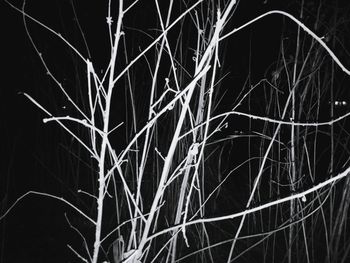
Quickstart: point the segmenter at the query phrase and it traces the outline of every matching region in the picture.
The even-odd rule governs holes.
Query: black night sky
[[[22,14],[10,6],[21,8],[23,1],[1,2],[2,81],[0,89],[0,130],[2,141],[0,149],[0,217],[4,214],[18,198],[29,191],[44,192],[64,198],[84,211],[92,218],[96,218],[96,208],[91,199],[78,193],[78,189],[87,189],[91,192],[97,191],[94,172],[98,169],[82,146],[54,122],[43,123],[44,113],[22,94],[27,93],[56,116],[75,116],[76,112],[54,82],[48,75],[26,32]],[[298,59],[295,55],[298,26],[282,15],[270,15],[238,32],[220,45],[220,60],[222,64],[215,80],[222,79],[214,96],[216,103],[213,115],[228,111],[253,88],[236,110],[281,120],[284,103],[288,97],[294,62],[302,73],[298,90],[296,122],[326,122],[348,113],[350,109],[350,77],[345,74],[316,41],[312,41],[309,35],[301,31]],[[346,178],[313,194],[309,206],[305,205],[293,220],[288,221],[289,203],[247,217],[241,236],[253,236],[239,239],[231,260],[238,262],[344,262],[350,254],[349,208],[350,192],[350,179]],[[307,129],[302,126],[296,129],[297,137],[293,145],[289,126],[282,126],[278,138],[280,143],[274,147],[264,170],[265,179],[261,181],[259,193],[250,207],[257,206],[310,188],[345,170],[350,164],[350,141],[349,116],[333,125]],[[85,232],[91,252],[93,247],[94,227],[83,219],[70,206],[51,198],[30,194],[18,202],[0,222],[0,263],[31,262],[82,262],[67,245],[84,254],[81,238],[68,222]],[[229,176],[208,206],[204,217],[220,216],[244,210],[253,182],[261,163],[261,159],[273,135],[276,124],[251,120],[246,117],[229,115],[225,129],[211,137],[206,149],[206,163],[203,167],[207,175],[205,183],[207,196],[232,170],[235,176]],[[109,61],[110,50],[106,20],[108,1],[81,1],[73,0],[35,1],[26,1],[25,9],[28,14],[60,34],[94,63],[95,71],[102,76]],[[225,29],[227,32],[266,12],[279,9],[298,17],[303,9],[303,22],[319,36],[325,36],[326,42],[346,68],[350,68],[350,2],[334,0],[312,1],[245,0],[239,2]],[[86,84],[86,64],[56,36],[36,23],[26,18],[27,29],[51,72],[82,108],[87,109]],[[154,0],[141,0],[124,16],[123,27],[129,59],[136,57],[161,31]],[[206,253],[183,259],[175,262],[226,262],[240,220],[236,219],[207,225],[212,244],[225,240],[232,240],[212,249],[213,257]],[[155,53],[154,49],[132,68],[131,80],[135,94],[136,114],[141,124],[145,124],[150,81],[149,68],[154,69]],[[131,131],[132,121],[124,116],[131,116],[127,91],[122,91],[114,97],[111,117],[114,123],[125,122],[126,130]],[[190,69],[197,40],[192,27],[184,25],[182,32],[183,63]],[[275,178],[290,178],[290,149],[294,144],[297,150],[295,163],[298,174],[294,190],[288,180]],[[127,131],[118,131],[111,137],[117,154],[122,151],[130,137]],[[169,127],[173,120],[159,124],[160,151],[169,141]],[[196,238],[189,240],[195,245],[188,248],[183,244],[179,245],[176,258],[180,259],[198,249]],[[175,0],[172,21],[189,5],[195,1]],[[170,235],[156,241],[144,262],[150,262]],[[159,173],[159,157],[152,157],[152,162],[146,164],[145,175]],[[113,262],[112,247],[106,243],[98,262]],[[144,191],[147,198],[152,198],[156,182],[146,178]],[[176,44],[179,27],[169,32],[169,40]],[[105,232],[116,226],[111,217],[105,221]],[[285,225],[295,225],[293,243],[289,246],[290,228]],[[112,1],[113,21],[117,21],[117,1]],[[89,135],[72,124],[72,129],[86,139]],[[209,0],[204,2],[225,5],[229,0]],[[160,220],[158,231],[173,223]],[[122,55],[115,70],[120,72],[124,64]],[[166,252],[153,262],[167,262]],[[160,9],[166,11],[168,0],[160,2]],[[164,198],[173,202],[178,198],[175,193]],[[167,68],[160,68],[162,79],[169,73]],[[191,80],[183,73],[184,84]],[[288,121],[291,115],[288,111],[284,120]],[[251,158],[248,165],[238,166]],[[123,5],[127,6],[134,1],[127,0]],[[184,23],[191,23],[191,18],[185,18]],[[276,235],[265,234],[276,230]],[[150,205],[145,204],[145,214]],[[181,233],[178,240],[182,242]]]

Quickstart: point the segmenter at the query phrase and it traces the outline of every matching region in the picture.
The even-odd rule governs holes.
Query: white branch
[[[28,192],[24,194],[15,201],[12,205],[4,214],[0,216],[0,221],[4,218],[5,218],[8,213],[16,206],[18,202],[25,198],[27,196],[32,194],[36,195],[49,197],[60,201],[66,204],[72,208],[84,217],[89,220],[92,224],[96,225],[96,222],[88,216],[78,208],[74,205],[68,201],[63,198],[64,197],[59,197],[54,195],[42,192],[34,191],[28,191]]]
[[[242,29],[268,15],[277,14],[285,16],[291,19],[292,20],[306,32],[310,35],[318,42],[322,45],[339,67],[348,75],[350,75],[350,70],[349,70],[342,64],[338,58],[334,53],[326,44],[322,39],[323,38],[319,37],[311,30],[296,18],[290,14],[286,12],[278,10],[273,10],[268,12],[267,12],[251,20],[245,24],[233,30],[220,38],[220,41],[228,37]]]
[[[306,195],[316,191],[328,185],[332,184],[341,179],[349,175],[350,173],[350,166],[346,170],[336,176],[329,179],[309,189],[299,193],[290,195],[290,196],[273,201],[253,208],[245,210],[241,212],[228,215],[224,216],[209,218],[201,218],[196,220],[190,221],[185,223],[185,226],[188,226],[196,224],[209,223],[232,219],[254,213],[273,206],[293,200],[298,199],[303,199]],[[179,229],[184,225],[182,224],[173,226],[158,232],[148,237],[147,241],[149,241],[160,235]]]

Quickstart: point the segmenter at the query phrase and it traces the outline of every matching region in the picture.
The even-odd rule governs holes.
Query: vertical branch
[[[113,90],[114,88],[114,75],[116,60],[120,37],[122,36],[121,32],[121,28],[123,15],[123,1],[119,1],[119,9],[118,18],[114,42],[111,52],[110,66],[109,75],[108,88],[106,97],[105,102],[105,107],[102,112],[103,130],[103,134],[101,144],[101,148],[98,161],[99,170],[98,179],[99,189],[98,187],[97,210],[97,215],[95,233],[94,249],[93,254],[92,263],[97,263],[101,240],[102,223],[103,215],[103,207],[105,194],[106,180],[106,171],[105,167],[107,154],[109,125],[110,115],[110,110]],[[111,23],[108,25],[111,26]]]
[[[295,159],[296,150],[295,146],[296,140],[296,134],[295,127],[293,124],[295,121],[296,112],[295,103],[296,105],[295,98],[296,89],[297,81],[296,83],[297,71],[297,67],[299,54],[300,36],[300,27],[299,25],[297,31],[296,44],[296,48],[294,58],[293,72],[291,92],[292,92],[291,115],[292,113],[291,120],[292,123],[291,128],[291,136],[290,140],[291,144],[290,155],[290,160],[291,164],[290,165],[291,181],[290,183],[291,187],[291,191],[294,192],[295,188],[294,183],[295,185],[297,179],[296,176],[296,157]],[[292,263],[292,253],[293,243],[294,235],[293,237],[294,228],[294,224],[290,224],[289,232],[288,255],[288,263]],[[295,201],[291,200],[290,207],[290,217],[291,223],[294,219]],[[302,0],[300,15],[300,20],[303,16],[303,2]]]

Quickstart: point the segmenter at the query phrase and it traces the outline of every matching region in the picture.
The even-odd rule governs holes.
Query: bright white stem
[[[101,241],[101,234],[103,214],[103,204],[105,193],[105,189],[106,183],[105,178],[105,171],[106,153],[109,142],[108,143],[109,120],[110,109],[112,96],[114,85],[113,79],[114,77],[115,64],[119,42],[121,35],[121,29],[123,14],[123,1],[119,1],[119,11],[114,43],[112,50],[110,62],[110,66],[108,88],[106,99],[105,110],[102,112],[104,125],[103,126],[103,131],[104,133],[102,138],[100,155],[99,162],[99,190],[97,202],[97,216],[95,234],[94,250],[93,253],[92,263],[97,263],[98,257]]]

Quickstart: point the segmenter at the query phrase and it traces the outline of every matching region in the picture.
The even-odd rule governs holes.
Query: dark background
[[[2,214],[23,194],[30,190],[41,191],[63,196],[68,200],[80,202],[70,186],[78,184],[69,175],[73,173],[84,173],[86,168],[75,167],[76,162],[67,163],[67,156],[71,155],[77,147],[55,123],[43,124],[42,119],[46,115],[18,92],[26,92],[46,106],[53,112],[70,111],[61,107],[66,102],[55,84],[48,77],[26,34],[22,16],[3,1],[1,7],[2,62],[0,96],[0,131],[1,135],[0,160],[0,210]],[[74,211],[56,200],[32,195],[20,201],[0,223],[0,262],[8,263],[17,262],[76,262],[75,257],[66,246],[69,242],[73,243],[80,239],[67,225],[64,214],[74,217]],[[283,19],[275,15],[266,18],[238,33],[228,41],[225,62],[226,69],[232,72],[224,82],[223,87],[231,85],[239,86],[243,84],[249,72],[249,57],[254,58],[251,68],[251,82],[256,82],[263,77],[267,68],[278,56]],[[29,30],[55,76],[71,90],[84,82],[75,74],[84,70],[78,58],[53,35],[32,22],[28,22]],[[104,1],[87,4],[86,1],[73,1],[76,12],[90,48],[92,60],[101,69],[105,68],[108,58],[107,27],[105,21],[107,10]],[[74,18],[70,1],[27,1],[26,9],[29,14],[59,32],[76,46],[84,55],[88,55]],[[296,15],[298,5],[292,1],[250,1],[241,1],[228,28],[233,28],[269,10],[278,9],[288,11]],[[142,1],[125,19],[125,24],[146,30],[157,25],[154,19],[154,8],[153,1]],[[349,56],[343,55],[342,59],[349,68]],[[135,33],[134,40],[139,41],[143,37]],[[10,1],[19,8],[22,3],[18,1]],[[349,8],[349,4],[345,3],[343,8]],[[350,46],[345,41],[345,48]],[[228,104],[229,100],[222,103]]]

